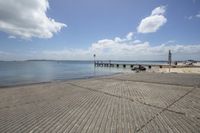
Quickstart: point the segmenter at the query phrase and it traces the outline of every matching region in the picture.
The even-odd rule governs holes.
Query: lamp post
[[[94,73],[93,73],[95,77],[96,75],[96,59],[95,61],[96,54],[93,55],[94,59]]]
[[[170,69],[172,61],[172,55],[171,50],[169,50],[168,59],[169,69],[169,73],[170,71]]]
[[[94,66],[96,66],[96,61],[95,60],[96,54],[93,55],[94,59]]]

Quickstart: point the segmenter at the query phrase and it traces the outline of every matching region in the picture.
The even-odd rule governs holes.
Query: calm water
[[[83,78],[97,76],[114,74],[125,70],[122,69],[112,68],[103,68],[99,67],[94,69],[94,67],[93,62],[89,61],[25,61],[13,62],[1,62],[0,60],[0,86],[5,86],[16,85],[25,84],[36,83],[53,81],[58,80],[65,80]],[[123,63],[131,63],[129,62],[120,62]],[[135,63],[137,62],[132,62]],[[154,64],[156,63],[155,61]],[[163,62],[158,62],[161,63]]]

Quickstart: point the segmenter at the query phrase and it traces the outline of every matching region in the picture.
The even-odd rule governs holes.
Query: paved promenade
[[[31,85],[3,88],[0,89],[0,133],[8,132],[9,133],[20,133],[27,132],[44,133],[48,132],[63,133],[88,133],[92,132],[97,133],[129,133],[140,132],[153,133],[160,132],[164,133],[168,132],[183,133],[200,133],[200,75],[184,74],[167,74],[145,73],[140,73],[138,74],[120,74],[111,76],[87,79],[59,82]]]

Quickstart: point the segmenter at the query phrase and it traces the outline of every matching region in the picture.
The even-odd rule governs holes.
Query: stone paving
[[[192,132],[196,133],[200,132],[200,75],[181,74],[167,74],[145,73],[139,74],[120,74],[111,76],[62,82],[57,82],[41,84],[5,88],[0,88],[0,132],[16,133],[31,132],[41,133],[45,132],[72,133],[88,133],[92,132],[97,133],[116,133],[153,132],[151,133],[160,132],[183,132],[187,133]]]

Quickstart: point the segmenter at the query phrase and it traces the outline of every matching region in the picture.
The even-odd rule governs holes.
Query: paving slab
[[[130,101],[126,99],[116,97],[76,87],[68,85],[66,90],[57,90],[63,92],[68,91],[69,94],[70,89],[68,90],[70,87],[77,91],[77,93],[73,93],[72,91],[70,95],[64,95],[56,99],[54,98],[50,103],[48,98],[42,101],[38,101],[29,103],[30,104],[22,103],[17,106],[11,106],[8,108],[0,108],[0,132],[64,132],[134,132],[138,130],[141,126],[158,113],[160,109],[153,108]]]
[[[180,112],[186,116],[189,117],[196,119],[199,119],[200,121],[200,88],[195,88],[192,92],[187,95],[177,102],[170,107],[170,108],[168,109],[173,110],[177,112]]]
[[[143,72],[145,73],[141,73],[131,74],[129,73],[116,75],[114,76],[106,77],[109,78],[113,78],[121,80],[128,80],[142,82],[149,82],[161,84],[165,84],[185,86],[199,86],[200,89],[200,74],[192,74],[174,73],[149,73]]]
[[[56,132],[61,133],[65,132],[74,133],[88,133],[92,132],[107,133],[114,133],[153,132],[200,132],[200,121],[199,117],[200,111],[200,90],[198,86],[198,76],[194,77],[193,81],[185,82],[184,84],[180,83],[192,76],[190,75],[183,75],[183,81],[179,82],[181,77],[177,76],[172,80],[173,75],[161,76],[160,80],[150,80],[146,77],[153,78],[151,77],[158,78],[155,74],[145,76],[145,74],[141,74],[137,75],[137,80],[132,79],[136,75],[124,74],[113,76],[61,82],[56,82],[43,84],[20,86],[0,89],[0,132],[16,133],[31,132],[41,133],[42,132]]]
[[[151,106],[155,106],[163,108],[165,108],[182,96],[192,89],[194,88],[192,87],[188,87],[172,85],[164,84],[146,83],[142,82],[124,81],[113,79],[92,79],[88,80],[84,80],[74,81],[73,84],[87,88],[94,89],[103,92],[121,97],[127,98],[131,100],[135,100],[141,103],[146,104]]]
[[[164,111],[156,117],[150,122],[141,128],[138,132],[146,132],[146,131],[154,133],[155,132],[160,132],[164,133],[168,132],[175,133],[199,133],[200,131],[200,120],[198,119],[196,119],[182,115],[167,111]]]

